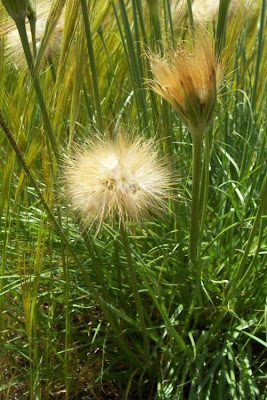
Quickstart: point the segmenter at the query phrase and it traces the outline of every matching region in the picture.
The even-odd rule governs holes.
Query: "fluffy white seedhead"
[[[74,212],[78,214],[84,226],[87,227],[95,222],[99,230],[105,219],[113,220],[117,216],[120,223],[124,223],[128,220],[138,220],[152,212],[157,213],[166,208],[165,200],[169,197],[171,184],[171,174],[165,159],[159,157],[154,143],[150,140],[144,142],[140,139],[126,139],[121,133],[115,140],[103,141],[99,139],[95,142],[89,143],[84,149],[78,148],[70,159],[66,162],[64,172],[64,191]]]

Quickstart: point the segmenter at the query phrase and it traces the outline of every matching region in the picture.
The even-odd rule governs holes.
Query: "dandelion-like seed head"
[[[154,78],[150,83],[152,89],[170,103],[177,112],[184,123],[188,128],[190,132],[195,134],[203,132],[211,122],[215,105],[217,95],[217,91],[221,84],[222,78],[222,69],[216,58],[214,47],[212,42],[205,36],[201,34],[198,40],[194,40],[194,45],[191,49],[188,45],[182,45],[176,52],[172,51],[165,59],[158,56],[150,56],[151,67]]]
[[[167,208],[165,200],[169,197],[171,184],[171,175],[165,158],[160,158],[152,140],[143,141],[140,139],[126,138],[120,133],[115,140],[104,141],[99,139],[88,144],[84,149],[78,148],[70,159],[66,162],[64,172],[64,191],[74,212],[79,216],[83,225],[87,227],[95,222],[99,230],[104,220],[108,219],[112,221],[117,217],[120,223],[124,223],[128,220],[139,220],[152,212],[157,213]]]

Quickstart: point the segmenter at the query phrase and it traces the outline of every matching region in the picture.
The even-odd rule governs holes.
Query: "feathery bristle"
[[[170,52],[166,59],[156,56],[150,56],[151,68],[155,80],[150,81],[150,87],[172,105],[190,131],[202,131],[208,126],[211,121],[217,94],[217,88],[220,87],[222,79],[222,70],[221,66],[217,61],[213,44],[208,37],[200,33],[198,39],[194,41],[194,47],[190,48],[184,45],[175,52]]]
[[[137,220],[148,215],[152,212],[157,213],[166,208],[165,199],[169,197],[171,184],[171,175],[165,159],[159,157],[153,141],[142,141],[141,139],[125,138],[121,132],[114,141],[103,141],[99,139],[88,144],[86,148],[76,150],[71,158],[65,163],[64,176],[64,192],[69,201],[74,212],[78,214],[84,226],[87,227],[95,222],[99,229],[106,218],[113,221],[116,215],[120,223],[124,223],[128,220]]]

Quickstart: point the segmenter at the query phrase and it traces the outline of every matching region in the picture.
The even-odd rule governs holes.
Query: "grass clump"
[[[221,1],[217,16],[204,22],[210,45],[203,44],[195,11],[197,2],[186,1],[176,24],[175,1],[130,1],[76,2],[57,0],[53,2],[23,2],[23,18],[11,13],[7,2],[1,2],[0,81],[0,185],[0,243],[1,261],[0,278],[1,398],[6,399],[182,399],[266,399],[266,311],[265,307],[267,186],[266,179],[266,47],[264,43],[266,1],[258,1],[252,9]],[[12,59],[11,34],[19,34],[24,61],[18,62],[18,47]],[[39,42],[38,17],[47,21]],[[62,174],[68,199],[61,198]],[[128,140],[122,132],[135,130],[135,137]],[[157,76],[156,63],[161,63],[161,74]],[[185,49],[177,51],[182,41],[187,44]],[[72,203],[73,215],[68,211],[67,202]],[[58,51],[50,51],[55,39]],[[169,54],[174,54],[174,60],[168,65]],[[149,59],[146,54],[160,54]],[[65,164],[63,154],[71,161]]]

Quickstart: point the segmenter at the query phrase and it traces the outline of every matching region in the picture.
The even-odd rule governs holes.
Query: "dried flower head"
[[[165,159],[159,157],[155,145],[151,140],[143,141],[139,138],[125,138],[121,132],[115,139],[105,141],[98,139],[88,144],[84,149],[78,148],[70,159],[66,162],[64,172],[64,192],[70,203],[73,211],[77,213],[85,227],[95,222],[99,229],[106,218],[113,220],[117,216],[120,223],[124,223],[128,220],[137,220],[153,212],[158,212],[166,208],[165,199],[169,197],[171,182],[171,175]]]
[[[211,122],[217,96],[217,90],[221,83],[222,79],[222,69],[216,58],[215,51],[213,44],[207,37],[200,34],[199,39],[194,41],[194,46],[191,48],[186,45],[181,46],[176,52],[172,51],[165,59],[155,55],[150,57],[152,72],[155,78],[150,83],[151,88],[171,104],[191,133],[197,134],[203,132]]]

